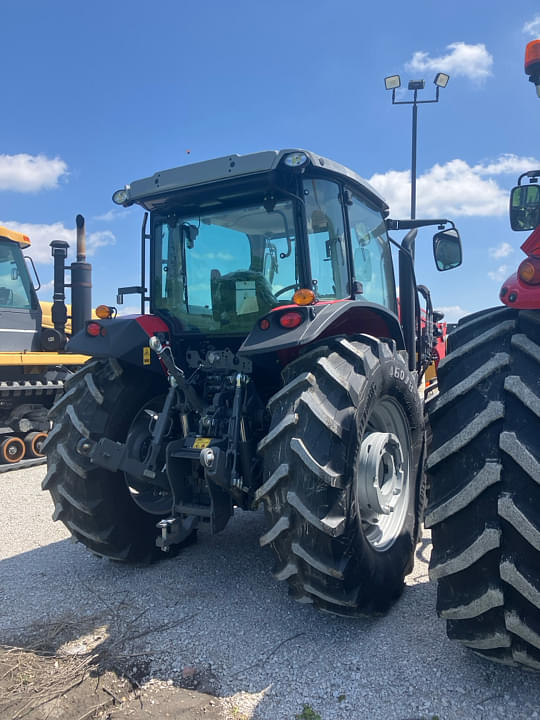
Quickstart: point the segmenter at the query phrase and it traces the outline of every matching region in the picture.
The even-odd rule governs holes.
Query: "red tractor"
[[[527,256],[501,288],[500,298],[505,306],[481,311],[461,320],[456,330],[448,338],[448,354],[438,367],[439,396],[428,404],[432,435],[428,461],[431,490],[425,524],[432,529],[433,550],[430,567],[430,577],[438,582],[437,610],[446,619],[448,636],[463,643],[476,653],[494,661],[540,670],[540,189],[537,183],[540,169],[522,174],[510,197],[510,220],[513,231],[533,231],[521,247]],[[526,46],[525,70],[540,91],[540,39]]]
[[[198,526],[222,531],[236,507],[248,510],[264,504],[267,528],[259,541],[275,553],[274,577],[288,583],[292,596],[334,613],[349,615],[383,612],[401,594],[404,576],[411,570],[425,501],[424,461],[425,441],[422,378],[432,359],[434,321],[429,307],[423,331],[411,248],[418,226],[437,225],[433,249],[438,270],[452,269],[462,262],[459,233],[448,220],[389,220],[386,202],[356,173],[332,161],[304,150],[282,150],[224,157],[168,170],[134,182],[114,194],[113,199],[122,206],[141,205],[146,211],[142,234],[142,276],[139,286],[119,289],[119,302],[128,291],[141,294],[141,315],[93,319],[69,342],[69,351],[89,353],[94,358],[67,382],[67,392],[51,411],[54,424],[47,441],[48,471],[44,483],[55,501],[55,518],[63,521],[74,537],[98,554],[129,562],[141,562],[172,553],[195,538]],[[400,310],[398,314],[389,229],[411,229],[399,247]],[[147,251],[150,259],[149,284],[145,275]]]

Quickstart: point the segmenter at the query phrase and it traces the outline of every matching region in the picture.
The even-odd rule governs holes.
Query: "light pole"
[[[387,90],[392,90],[392,104],[412,104],[412,146],[411,169],[411,206],[410,215],[411,219],[415,219],[416,215],[416,166],[417,144],[417,104],[436,103],[439,101],[439,94],[440,88],[445,88],[449,80],[449,75],[442,73],[437,73],[434,80],[436,88],[436,95],[434,99],[426,100],[418,100],[417,96],[418,90],[423,90],[425,87],[425,80],[410,81],[408,84],[408,89],[414,91],[413,100],[395,100],[396,91],[401,85],[400,75],[394,75],[385,78],[385,86]]]

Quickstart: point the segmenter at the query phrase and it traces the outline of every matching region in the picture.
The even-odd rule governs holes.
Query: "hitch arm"
[[[192,409],[200,413],[203,409],[203,404],[197,393],[191,385],[186,381],[183,371],[175,364],[171,349],[168,345],[164,346],[157,336],[152,336],[149,341],[149,346],[156,354],[165,367],[170,378],[172,378],[177,387],[183,392],[188,402]]]

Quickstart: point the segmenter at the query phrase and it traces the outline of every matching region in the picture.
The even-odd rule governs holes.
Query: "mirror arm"
[[[443,229],[445,225],[450,224],[451,229],[455,229],[455,225],[453,221],[446,219],[404,220],[400,220],[386,219],[386,224],[387,230],[408,230],[421,227],[437,225],[442,227],[439,229]]]
[[[532,170],[524,173],[519,176],[518,181],[518,186],[522,185],[521,184],[521,180],[525,177],[532,178],[536,178],[540,177],[540,170]]]

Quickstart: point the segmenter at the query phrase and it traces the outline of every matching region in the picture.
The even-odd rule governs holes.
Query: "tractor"
[[[538,183],[540,169],[522,173],[510,195],[510,219],[512,231],[533,231],[521,247],[526,256],[514,274],[503,283],[499,296],[504,306],[480,311],[461,320],[454,332],[449,335],[447,353],[438,370],[439,396],[427,403],[432,436],[427,465],[431,489],[425,523],[432,531],[433,548],[429,576],[438,583],[437,611],[446,620],[448,636],[491,661],[540,671],[540,190]],[[540,39],[527,44],[524,68],[540,94]]]
[[[53,428],[47,439],[48,470],[42,486],[53,494],[55,519],[62,521],[74,537],[97,554],[125,562],[144,563],[175,553],[194,540],[200,526],[215,534],[224,528],[236,509],[254,510],[263,504],[266,526],[259,543],[272,549],[275,558],[274,577],[287,583],[294,599],[343,616],[384,612],[402,591],[404,576],[411,570],[425,502],[424,460],[426,446],[421,386],[424,372],[431,363],[434,337],[431,301],[423,323],[414,272],[414,241],[418,227],[438,225],[433,242],[436,265],[442,272],[461,264],[461,241],[453,223],[447,220],[390,220],[386,203],[364,179],[340,164],[305,150],[289,149],[223,157],[163,171],[125,186],[112,196],[117,205],[143,207],[140,285],[118,288],[118,305],[127,293],[140,294],[140,315],[94,318],[69,342],[68,351],[92,355],[92,360],[67,380],[67,392],[52,409]],[[399,254],[399,312],[391,248],[393,242]],[[389,238],[388,230],[410,230],[400,244]]]

